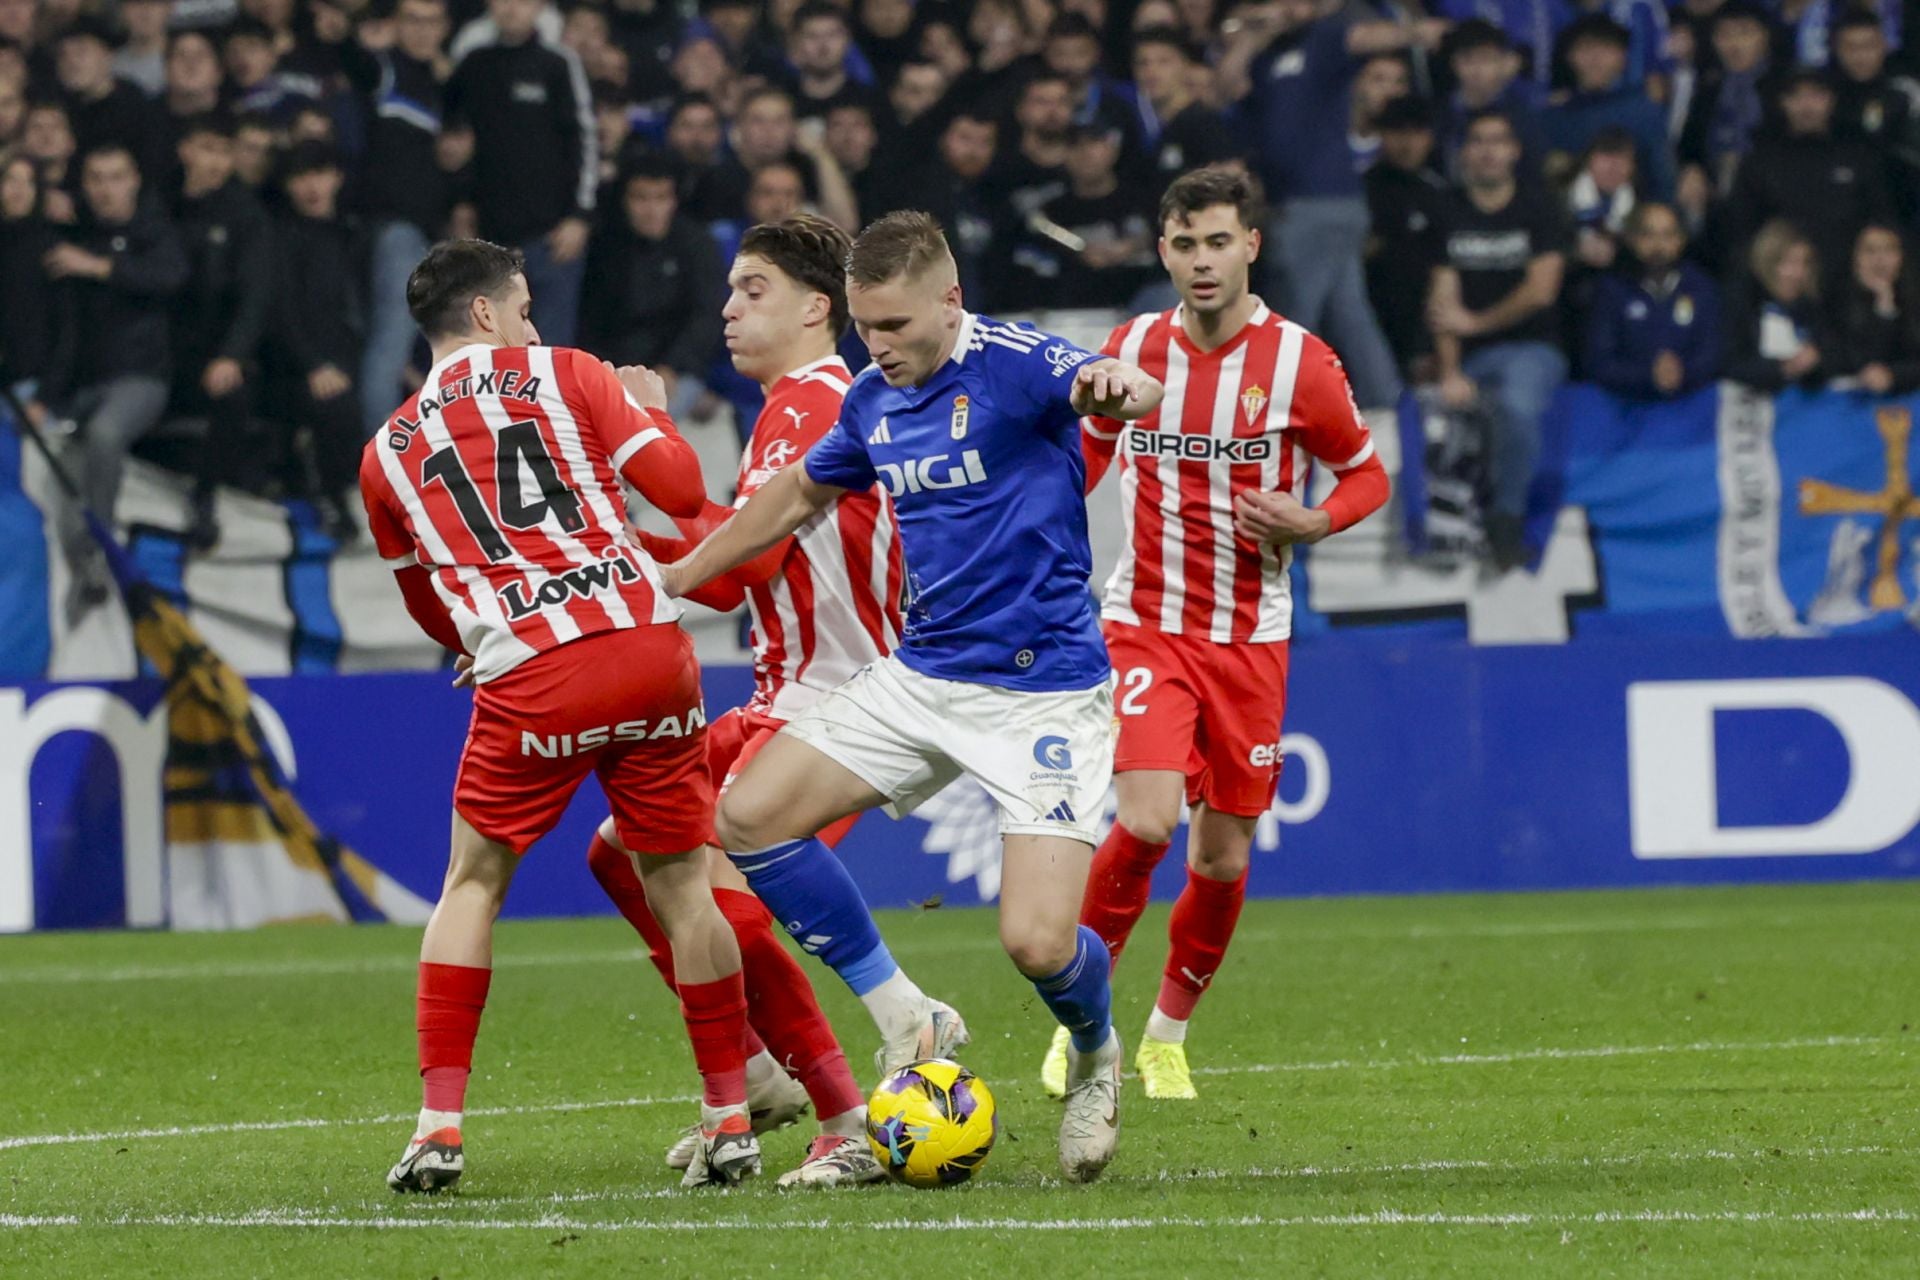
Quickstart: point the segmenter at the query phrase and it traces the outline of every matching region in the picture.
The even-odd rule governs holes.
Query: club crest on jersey
[[[970,405],[970,399],[966,394],[955,396],[950,423],[950,434],[952,439],[958,440],[965,438],[968,428]]]
[[[1262,387],[1255,385],[1246,389],[1240,397],[1240,402],[1249,424],[1256,422],[1268,401],[1268,394]]]

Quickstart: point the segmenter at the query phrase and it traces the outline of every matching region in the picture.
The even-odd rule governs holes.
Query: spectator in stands
[[[1410,95],[1412,88],[1411,72],[1405,56],[1397,54],[1381,54],[1365,59],[1356,75],[1351,98],[1348,140],[1356,171],[1363,174],[1376,162],[1381,144],[1377,119],[1388,103]]]
[[[0,74],[0,150],[12,150],[18,143],[24,127],[27,110],[24,75]]]
[[[867,221],[881,212],[880,195],[887,180],[874,164],[879,137],[872,109],[866,102],[848,101],[837,104],[827,112],[824,122],[824,143],[852,189],[857,207]]]
[[[1566,56],[1574,78],[1574,91],[1547,109],[1542,124],[1549,147],[1548,172],[1565,175],[1603,130],[1619,130],[1631,138],[1642,185],[1651,198],[1665,201],[1674,195],[1674,174],[1664,112],[1626,77],[1630,37],[1627,29],[1603,14],[1585,15],[1566,30]]]
[[[1835,26],[1832,41],[1836,94],[1835,135],[1870,143],[1884,159],[1891,194],[1904,218],[1911,219],[1920,212],[1920,80],[1905,72],[1888,72],[1888,41],[1877,13],[1858,7],[1845,12]]]
[[[720,310],[725,298],[725,268],[706,229],[678,211],[678,167],[663,157],[642,157],[631,166],[622,181],[618,223],[602,227],[591,248],[581,324],[582,340],[589,350],[616,363],[648,365],[666,381],[672,416],[684,420],[705,390],[701,380],[720,347]]]
[[[1785,220],[1775,220],[1764,225],[1755,236],[1747,256],[1747,270],[1741,272],[1729,294],[1727,313],[1728,346],[1727,377],[1770,394],[1793,384],[1812,385],[1824,377],[1823,366],[1831,342],[1820,302],[1820,272],[1815,250],[1808,239]]]
[[[1432,166],[1435,138],[1431,104],[1408,96],[1386,105],[1376,121],[1381,137],[1380,157],[1364,178],[1372,226],[1367,265],[1368,292],[1405,380],[1431,381],[1431,341],[1425,318],[1430,281],[1442,258],[1441,230],[1449,203],[1447,186]]]
[[[1637,149],[1633,138],[1621,129],[1608,127],[1595,136],[1566,192],[1566,205],[1573,237],[1572,251],[1562,289],[1563,333],[1580,334],[1588,332],[1588,311],[1598,286],[1620,257],[1628,219],[1636,205]],[[1575,371],[1585,377],[1583,368]]]
[[[63,225],[75,223],[77,212],[71,191],[79,185],[76,169],[77,145],[66,108],[54,100],[31,104],[27,109],[19,151],[35,163],[44,197],[43,206],[50,220]]]
[[[1626,233],[1631,261],[1599,281],[1591,309],[1586,337],[1585,370],[1588,378],[1618,395],[1636,399],[1672,399],[1709,385],[1717,375],[1724,351],[1717,286],[1702,268],[1684,259],[1686,240],[1680,216],[1671,205],[1649,202],[1636,207]]]
[[[48,86],[53,78],[53,60],[40,39],[38,4],[33,0],[0,0],[0,47],[15,50],[32,90],[37,91]]]
[[[777,222],[805,210],[806,196],[804,176],[796,164],[788,160],[779,160],[764,166],[754,174],[748,188],[742,230],[749,226],[765,222]]]
[[[1568,360],[1561,348],[1556,306],[1564,274],[1567,236],[1561,214],[1549,196],[1518,183],[1520,140],[1508,117],[1491,111],[1469,123],[1462,155],[1462,183],[1450,202],[1444,226],[1444,263],[1435,273],[1429,315],[1444,401],[1456,409],[1478,404],[1492,424],[1492,486],[1486,528],[1496,567],[1504,571],[1524,564],[1529,556],[1521,527],[1541,440],[1541,424],[1553,395],[1568,373]]]
[[[274,29],[265,22],[245,16],[229,27],[224,43],[223,55],[235,110],[267,116],[285,125],[297,110],[314,99],[317,86],[308,78],[281,72],[282,45]]]
[[[473,206],[481,236],[520,248],[526,256],[526,277],[533,299],[533,321],[545,342],[570,346],[575,340],[584,260],[596,193],[596,147],[591,105],[582,68],[571,52],[546,45],[536,33],[542,0],[489,0],[488,15],[498,34],[460,59],[445,89],[446,116],[471,127],[476,139],[472,162]]]
[[[1067,161],[1068,191],[1043,203],[1029,219],[1012,257],[1008,277],[996,305],[1016,310],[1125,307],[1147,281],[1153,266],[1153,210],[1140,187],[1123,184],[1120,176],[1121,141],[1117,132],[1102,124],[1076,125],[1070,131]]]
[[[1071,85],[1065,77],[1049,70],[1036,73],[1021,89],[1014,113],[1016,144],[998,155],[989,183],[1020,220],[1068,188],[1065,165],[1074,108]]]
[[[1694,225],[1704,222],[1710,203],[1729,192],[1741,161],[1752,148],[1765,120],[1772,91],[1770,25],[1767,12],[1752,0],[1727,0],[1712,15],[1710,31],[1711,55],[1699,77],[1679,142],[1678,155],[1684,168],[1677,188],[1680,205]]]
[[[1833,348],[1826,372],[1830,376],[1856,380],[1860,387],[1876,395],[1903,395],[1920,387],[1920,300],[1898,228],[1888,224],[1870,223],[1858,233],[1851,257],[1851,277],[1836,295],[1831,321]]]
[[[164,131],[171,147],[177,146],[184,123],[221,109],[224,74],[219,51],[209,34],[198,30],[185,30],[173,33],[168,43],[165,62],[165,82],[161,100],[165,114]]]
[[[278,208],[281,195],[274,186],[280,150],[284,141],[283,134],[268,117],[257,115],[241,115],[234,121],[235,175],[256,193],[271,208]]]
[[[1272,8],[1242,9],[1241,27],[1230,39],[1219,70],[1228,93],[1242,102],[1259,139],[1258,168],[1265,186],[1280,201],[1266,241],[1282,279],[1279,310],[1327,339],[1342,356],[1357,395],[1368,405],[1390,404],[1398,397],[1399,377],[1367,298],[1362,262],[1368,226],[1364,193],[1342,126],[1349,118],[1351,82],[1360,58],[1377,53],[1438,46],[1445,24],[1427,20],[1407,24],[1362,20],[1348,9],[1320,17],[1313,0],[1282,0]],[[1301,122],[1318,118],[1332,127],[1302,129]]]
[[[1786,217],[1808,235],[1834,283],[1847,266],[1858,229],[1870,221],[1888,219],[1893,215],[1879,160],[1866,143],[1836,138],[1831,129],[1836,96],[1824,73],[1801,68],[1782,81],[1779,100],[1784,127],[1779,135],[1762,138],[1742,163],[1726,205],[1724,225],[1729,246],[1743,246],[1765,220]]]
[[[366,109],[365,152],[355,188],[359,213],[366,220],[370,242],[367,339],[362,363],[357,372],[362,425],[369,434],[376,430],[410,390],[401,383],[415,344],[415,330],[406,306],[405,283],[411,271],[445,229],[453,198],[450,178],[442,170],[437,153],[443,106],[443,86],[450,69],[444,50],[450,26],[445,0],[398,0],[390,30],[369,34],[364,25],[346,60],[348,74]]]
[[[172,0],[122,0],[117,11],[125,29],[125,41],[114,54],[112,66],[116,77],[133,85],[149,98],[157,97],[165,88],[165,63],[168,44],[168,27]]]
[[[218,484],[233,481],[232,464],[244,445],[260,368],[261,347],[273,313],[277,261],[270,218],[250,189],[235,178],[231,124],[212,114],[187,125],[178,148],[183,181],[176,217],[189,265],[188,280],[175,306],[172,412],[206,419],[207,427],[194,487],[187,541],[203,551],[218,539],[214,497]]]
[[[88,507],[103,520],[112,521],[125,458],[132,445],[161,421],[171,374],[169,314],[174,296],[186,281],[188,265],[175,228],[154,197],[144,195],[136,157],[123,143],[109,142],[85,154],[81,164],[82,217],[42,260],[50,277],[67,285],[71,322],[63,325],[48,367],[45,399],[76,426],[83,455],[83,491]],[[67,603],[70,621],[107,599],[107,573],[82,525],[70,519],[63,526],[63,540],[75,570],[75,588]]]
[[[801,119],[823,118],[833,106],[849,102],[868,103],[871,99],[867,88],[852,81],[847,68],[851,37],[848,18],[843,9],[825,0],[806,0],[792,16],[787,43],[787,57],[794,70],[794,112]]]
[[[352,375],[361,367],[367,331],[368,244],[361,223],[341,211],[340,195],[344,177],[338,156],[324,143],[307,142],[290,149],[284,167],[283,185],[287,210],[276,231],[280,252],[278,315],[275,319],[267,415],[293,428],[309,427],[320,488],[314,499],[326,532],[338,542],[351,542],[358,534],[351,513],[357,494],[359,456],[364,437]]]
[[[723,167],[725,135],[721,114],[713,102],[702,95],[693,94],[677,99],[669,113],[664,136],[665,150],[680,165],[681,181],[679,202],[681,210],[698,221],[711,224],[736,216],[744,201],[744,194],[728,190],[729,175]]]
[[[1158,197],[1179,174],[1239,156],[1244,153],[1225,117],[1197,100],[1192,89],[1194,58],[1182,34],[1170,26],[1142,30],[1135,38],[1132,60],[1144,151],[1150,178],[1148,193],[1157,204]]]
[[[941,135],[936,158],[908,172],[905,183],[888,198],[889,208],[919,207],[931,213],[944,228],[957,263],[968,307],[991,311],[990,280],[997,241],[1004,232],[1003,216],[988,196],[983,181],[994,163],[999,132],[993,120],[964,109],[950,120]]]
[[[797,168],[824,217],[847,229],[857,228],[860,219],[853,192],[845,176],[825,146],[823,130],[814,124],[805,129],[798,128],[792,98],[783,90],[764,86],[743,96],[732,135],[735,179],[744,192],[752,175],[767,164],[782,163]]]
[[[64,298],[45,268],[45,259],[59,242],[59,231],[45,216],[36,166],[26,155],[14,154],[0,161],[0,297],[7,301],[0,309],[0,385],[9,386],[30,411],[44,419],[40,388],[50,369]]]
[[[1579,6],[1566,0],[1438,0],[1431,8],[1436,15],[1462,23],[1477,22],[1491,26],[1515,52],[1515,71],[1528,82],[1543,88],[1551,79],[1551,60],[1557,39],[1576,14]]]
[[[1134,87],[1114,80],[1104,73],[1100,31],[1086,16],[1067,7],[1049,25],[1042,47],[1041,60],[1046,69],[1065,78],[1071,94],[1072,124],[1099,127],[1121,139],[1124,168],[1134,171],[1141,163]]]
[[[1546,141],[1539,117],[1543,101],[1539,83],[1522,75],[1523,61],[1504,32],[1493,24],[1478,18],[1462,22],[1449,33],[1442,47],[1456,87],[1446,102],[1439,137],[1439,169],[1451,182],[1459,180],[1459,157],[1468,121],[1481,112],[1498,109],[1512,120],[1522,143],[1521,175],[1529,181],[1539,176],[1546,153]]]
[[[856,6],[857,44],[873,67],[877,80],[881,83],[891,82],[902,66],[917,57],[917,15],[914,0],[863,0]]]
[[[81,16],[61,33],[57,47],[58,73],[79,151],[84,154],[108,143],[119,143],[132,154],[143,175],[165,172],[164,141],[149,100],[139,88],[115,75],[113,45],[110,31],[104,20]]]

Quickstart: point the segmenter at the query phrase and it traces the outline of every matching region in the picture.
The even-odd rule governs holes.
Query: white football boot
[[[1113,1157],[1117,1141],[1121,1084],[1122,1046],[1116,1029],[1099,1050],[1084,1054],[1069,1045],[1067,1087],[1059,1140],[1060,1160],[1064,1177],[1070,1182],[1083,1183],[1095,1180]]]

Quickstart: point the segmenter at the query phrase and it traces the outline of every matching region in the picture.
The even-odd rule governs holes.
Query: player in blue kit
[[[805,947],[831,965],[873,1012],[883,1034],[882,1071],[965,1042],[955,1014],[932,1002],[898,970],[844,866],[812,834],[841,817],[881,805],[904,814],[965,773],[995,798],[1005,847],[999,921],[1002,945],[1070,1035],[1069,1080],[1059,1148],[1065,1177],[1088,1182],[1111,1160],[1117,1135],[1121,1047],[1111,1022],[1107,951],[1097,935],[1077,924],[1097,823],[1111,779],[1113,714],[1109,664],[1093,606],[1078,419],[1088,413],[1135,420],[1158,406],[1162,385],[1136,368],[1029,328],[1001,324],[964,310],[954,259],[936,221],[921,212],[883,217],[859,236],[847,261],[850,314],[874,361],[850,386],[835,427],[685,559],[664,569],[669,590],[681,594],[763,552],[852,492],[883,483],[893,495],[910,595],[901,646],[789,722],[729,787],[718,813],[719,837],[758,895]]]

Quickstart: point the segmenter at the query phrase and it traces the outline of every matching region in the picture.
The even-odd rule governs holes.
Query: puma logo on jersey
[[[508,621],[517,621],[548,607],[560,605],[573,598],[587,598],[620,584],[638,583],[643,578],[640,569],[624,556],[616,556],[551,577],[532,588],[524,581],[508,583],[499,593]]]
[[[1205,989],[1214,975],[1210,973],[1203,975],[1196,974],[1190,969],[1183,966],[1180,971],[1185,977],[1197,987]]]
[[[552,759],[569,757],[604,747],[613,742],[641,742],[685,737],[704,727],[707,723],[703,706],[694,706],[681,715],[670,715],[655,721],[639,719],[588,728],[577,733],[540,735],[528,730],[521,731],[520,748],[522,756]]]
[[[783,411],[792,419],[795,430],[801,429],[808,414],[791,406],[782,406]]]
[[[1218,437],[1210,435],[1155,431],[1132,427],[1126,434],[1126,448],[1133,454],[1209,462],[1224,461],[1231,463],[1264,462],[1275,457],[1276,443],[1271,436],[1245,437]]]
[[[987,476],[978,450],[965,450],[958,463],[952,462],[951,455],[944,454],[898,463],[874,463],[875,470],[893,497],[931,490],[952,489],[986,481]]]

